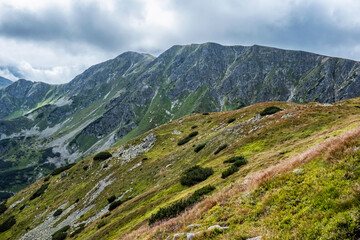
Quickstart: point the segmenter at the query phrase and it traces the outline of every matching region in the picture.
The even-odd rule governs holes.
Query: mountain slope
[[[0,76],[0,88],[7,86],[13,83],[12,82],[12,81],[3,77]]]
[[[359,205],[359,143],[360,99],[356,98],[333,104],[270,102],[253,105],[235,111],[206,114],[193,114],[158,127],[122,145],[109,150],[113,156],[106,161],[98,161],[89,156],[69,169],[38,181],[8,200],[6,204],[8,209],[0,217],[0,224],[13,216],[16,222],[10,229],[0,234],[3,239],[50,239],[53,233],[68,225],[70,229],[64,228],[68,235],[73,234],[72,239],[163,239],[176,236],[185,240],[188,234],[194,234],[197,239],[243,239],[260,236],[266,239],[355,239],[359,237],[360,226]],[[215,190],[178,217],[149,226],[148,219],[159,210],[187,197],[208,184],[215,186]],[[196,165],[213,168],[214,172],[209,178],[191,187],[180,185],[180,178],[187,169]],[[236,172],[224,179],[220,175],[232,165],[223,161],[236,156],[244,156],[248,162]],[[261,116],[260,112],[271,105],[283,109],[273,114]],[[110,212],[108,200],[113,194],[117,200],[124,200]],[[179,146],[178,142],[195,130],[199,133],[189,141]],[[195,146],[206,143],[202,150],[195,152]],[[228,145],[216,155],[216,150],[223,144]],[[62,209],[58,216],[54,216],[57,209]],[[46,186],[46,191],[40,192],[41,186]]]
[[[20,81],[0,90],[0,112],[3,119],[0,123],[0,145],[4,147],[0,161],[7,163],[0,170],[0,176],[12,176],[19,181],[12,185],[15,181],[0,181],[1,190],[17,191],[31,182],[59,166],[131,139],[159,125],[179,118],[194,112],[205,112],[231,110],[264,101],[282,101],[305,102],[311,101],[332,102],[360,95],[359,62],[343,59],[328,57],[305,52],[284,50],[259,46],[244,47],[240,46],[223,46],[211,43],[172,47],[156,58],[146,54],[127,52],[109,61],[93,66],[67,84],[56,86]],[[16,93],[13,89],[23,89],[21,93]],[[14,143],[9,145],[10,137]]]

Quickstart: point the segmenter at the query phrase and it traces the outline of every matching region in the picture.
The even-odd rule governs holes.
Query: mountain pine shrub
[[[198,135],[198,133],[199,132],[196,131],[192,132],[186,137],[182,139],[178,142],[179,147],[180,146],[188,142],[194,137]]]
[[[1,224],[0,225],[0,232],[4,232],[8,230],[14,225],[16,224],[16,220],[14,216],[11,216]]]
[[[42,195],[48,187],[49,184],[44,184],[34,193],[33,194],[30,198],[30,200],[32,200]]]
[[[75,163],[71,163],[73,164],[68,164],[58,168],[54,169],[51,174],[53,176],[57,175],[63,172],[64,172],[64,171],[69,169],[75,165]]]
[[[229,119],[228,119],[227,123],[229,124],[235,121],[237,119],[235,118],[231,118]]]
[[[69,227],[71,226],[67,225],[57,231],[53,234],[52,235],[52,240],[62,240],[66,239],[67,235],[67,231],[71,228]]]
[[[63,210],[64,209],[58,209],[54,212],[53,216],[56,217],[62,214]]]
[[[239,167],[238,167],[234,165],[233,165],[226,170],[222,172],[222,176],[220,176],[224,179],[233,174],[239,170]]]
[[[226,144],[224,144],[220,146],[214,153],[214,155],[216,155],[220,152],[226,148],[227,148],[228,145]]]
[[[175,202],[169,206],[168,207],[160,208],[156,213],[151,215],[149,222],[150,225],[158,221],[165,219],[171,218],[176,216],[185,210],[185,209],[202,200],[203,196],[211,192],[215,189],[215,187],[210,185],[208,185],[195,191],[190,197],[185,200],[180,200]]]
[[[213,169],[211,168],[203,168],[197,165],[193,167],[186,170],[183,176],[181,177],[180,181],[182,185],[187,186],[192,186],[196,184],[205,180],[214,173]]]
[[[262,116],[269,115],[273,114],[282,110],[283,109],[278,108],[280,107],[273,106],[271,106],[264,109],[264,110],[260,112],[261,117]]]
[[[196,151],[196,153],[202,150],[206,145],[206,143],[202,143],[202,144],[197,145],[194,150],[195,153]]]
[[[97,161],[102,161],[107,159],[113,156],[112,155],[112,154],[106,151],[102,152],[101,152],[95,155],[93,159]]]

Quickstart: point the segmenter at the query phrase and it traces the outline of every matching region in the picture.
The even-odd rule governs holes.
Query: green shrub
[[[214,172],[212,168],[203,168],[197,165],[187,170],[186,170],[184,174],[181,178],[180,181],[182,185],[188,186],[192,186],[196,184],[205,180],[214,173]]]
[[[113,210],[125,202],[131,199],[131,197],[129,197],[123,200],[114,201],[110,204],[109,209],[109,211],[112,211]]]
[[[97,161],[102,161],[107,159],[113,156],[112,155],[112,154],[108,152],[101,152],[97,154],[96,154],[93,159]]]
[[[240,159],[237,159],[233,164],[234,166],[239,167],[243,166],[243,165],[247,164],[247,160],[244,158]]]
[[[202,144],[197,145],[194,150],[195,153],[196,151],[196,153],[202,150],[206,145],[206,143],[202,143]]]
[[[227,123],[229,124],[235,121],[237,119],[235,118],[231,118],[229,119],[228,119]]]
[[[192,132],[186,137],[180,140],[178,143],[179,146],[184,144],[188,142],[194,137],[198,135],[198,133],[199,132],[196,131]]]
[[[244,160],[246,159],[242,156],[234,156],[236,157],[232,157],[224,161],[223,163],[233,163],[238,160],[243,160],[244,158]]]
[[[71,228],[70,227],[68,224],[67,226],[65,226],[57,231],[53,234],[52,235],[52,240],[62,240],[66,239],[67,235],[67,231]]]
[[[101,221],[97,226],[98,230],[99,229],[106,225],[108,223],[105,221]]]
[[[54,212],[53,216],[56,217],[62,214],[63,210],[64,209],[58,209]]]
[[[7,209],[5,201],[4,203],[3,201],[0,205],[0,215],[4,213]]]
[[[275,106],[271,106],[264,109],[264,110],[260,112],[261,117],[262,116],[269,115],[273,114],[282,110],[282,109],[279,108]]]
[[[0,225],[0,232],[4,232],[8,230],[14,225],[16,224],[16,220],[14,216],[11,216],[1,224]]]
[[[160,208],[156,213],[151,215],[149,222],[150,225],[156,222],[164,219],[171,218],[176,216],[182,212],[188,207],[192,205],[201,200],[203,196],[209,193],[215,189],[216,188],[210,185],[208,185],[194,192],[190,197],[185,200],[180,200],[175,202],[169,206],[164,208]]]
[[[53,176],[57,175],[63,172],[64,171],[69,169],[75,165],[75,163],[73,163],[71,164],[65,165],[61,167],[54,169],[52,173],[50,174]]]
[[[210,115],[208,114],[210,113],[206,112],[201,115]]]
[[[46,176],[44,179],[44,182],[46,182],[50,180],[50,176]]]
[[[115,201],[116,200],[116,196],[114,195],[113,195],[107,199],[108,203],[111,203]]]
[[[42,195],[48,187],[49,184],[44,184],[34,193],[33,194],[30,198],[30,200],[32,200]]]
[[[195,125],[190,128],[193,129],[194,129],[198,127],[199,126]]]
[[[234,165],[232,165],[232,166],[228,168],[228,169],[222,172],[222,176],[220,176],[224,179],[229,176],[233,174],[239,170],[239,167],[238,167]]]
[[[222,145],[214,152],[214,155],[216,155],[220,152],[226,148],[227,148],[228,145],[226,144]]]
[[[80,224],[77,228],[76,228],[74,232],[71,233],[70,237],[72,238],[83,231],[85,227],[85,223]]]

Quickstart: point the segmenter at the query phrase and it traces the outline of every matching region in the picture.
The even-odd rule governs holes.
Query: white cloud
[[[198,43],[211,41],[223,44],[250,45],[257,44],[292,49],[311,51],[323,54],[360,60],[360,53],[358,41],[360,37],[360,1],[354,0],[280,0],[198,0],[194,1],[186,0],[64,0],[11,0],[13,1],[0,1],[0,66],[15,66],[24,77],[28,79],[53,83],[67,82],[89,66],[116,56],[125,51],[131,50],[157,54],[176,44]],[[12,74],[3,70],[0,74]]]

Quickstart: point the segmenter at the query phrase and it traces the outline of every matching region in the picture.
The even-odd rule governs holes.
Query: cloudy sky
[[[356,0],[159,0],[13,0],[0,0],[0,76],[15,80],[20,78],[51,83],[66,83],[89,66],[114,57],[127,50],[150,53],[156,56],[173,45],[209,42],[215,42],[226,45],[250,45],[254,44],[309,51],[327,55],[360,60],[360,1]]]

